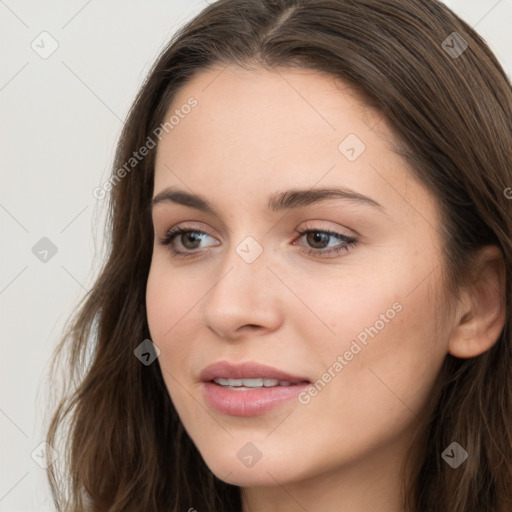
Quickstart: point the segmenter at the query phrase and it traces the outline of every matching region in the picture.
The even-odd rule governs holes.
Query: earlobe
[[[478,251],[472,276],[472,283],[461,292],[461,298],[457,324],[452,331],[449,343],[448,352],[452,355],[459,358],[468,358],[477,356],[488,350],[497,342],[505,324],[506,314],[506,299],[505,294],[506,276],[504,258],[498,246],[486,246]]]

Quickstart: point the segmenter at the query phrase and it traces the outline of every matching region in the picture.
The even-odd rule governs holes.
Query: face
[[[248,71],[232,66],[204,71],[179,91],[165,119],[179,111],[179,120],[163,136],[157,148],[153,213],[155,241],[147,288],[147,313],[151,338],[160,350],[159,362],[170,396],[183,424],[210,469],[223,480],[243,487],[296,482],[345,468],[395,464],[402,456],[447,352],[447,340],[436,331],[442,309],[441,248],[436,200],[414,179],[404,160],[391,150],[392,132],[383,117],[367,108],[346,85],[312,71],[283,68],[276,72],[259,69]]]

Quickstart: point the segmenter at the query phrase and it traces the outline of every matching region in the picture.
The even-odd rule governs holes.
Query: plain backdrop
[[[79,298],[90,288],[101,263],[105,201],[97,200],[91,192],[108,178],[113,159],[115,144],[127,112],[143,79],[159,52],[177,28],[207,5],[206,0],[154,0],[149,2],[120,0],[70,0],[66,1],[0,0],[0,128],[1,158],[0,221],[2,237],[0,273],[1,338],[0,383],[0,512],[54,511],[46,482],[46,470],[38,464],[44,433],[43,415],[47,409],[45,382],[50,355],[57,343],[65,320],[74,309]],[[503,64],[508,74],[512,76],[512,0],[453,0],[445,2],[481,34]]]

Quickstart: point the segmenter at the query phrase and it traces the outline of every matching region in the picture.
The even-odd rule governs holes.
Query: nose
[[[276,276],[269,268],[272,264],[264,250],[254,261],[232,248],[224,258],[221,269],[210,289],[201,302],[201,319],[204,325],[218,336],[227,340],[237,340],[247,334],[253,336],[257,333],[264,334],[278,329],[282,322],[282,309],[281,305],[284,294],[283,285]]]

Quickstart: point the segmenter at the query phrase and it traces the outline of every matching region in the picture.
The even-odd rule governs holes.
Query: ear
[[[492,245],[484,247],[478,251],[475,260],[475,265],[472,271],[472,283],[462,290],[457,319],[458,323],[453,330],[449,341],[448,352],[452,355],[459,358],[468,358],[478,356],[492,347],[498,339],[503,329],[506,317],[506,269],[502,253],[497,246]]]

